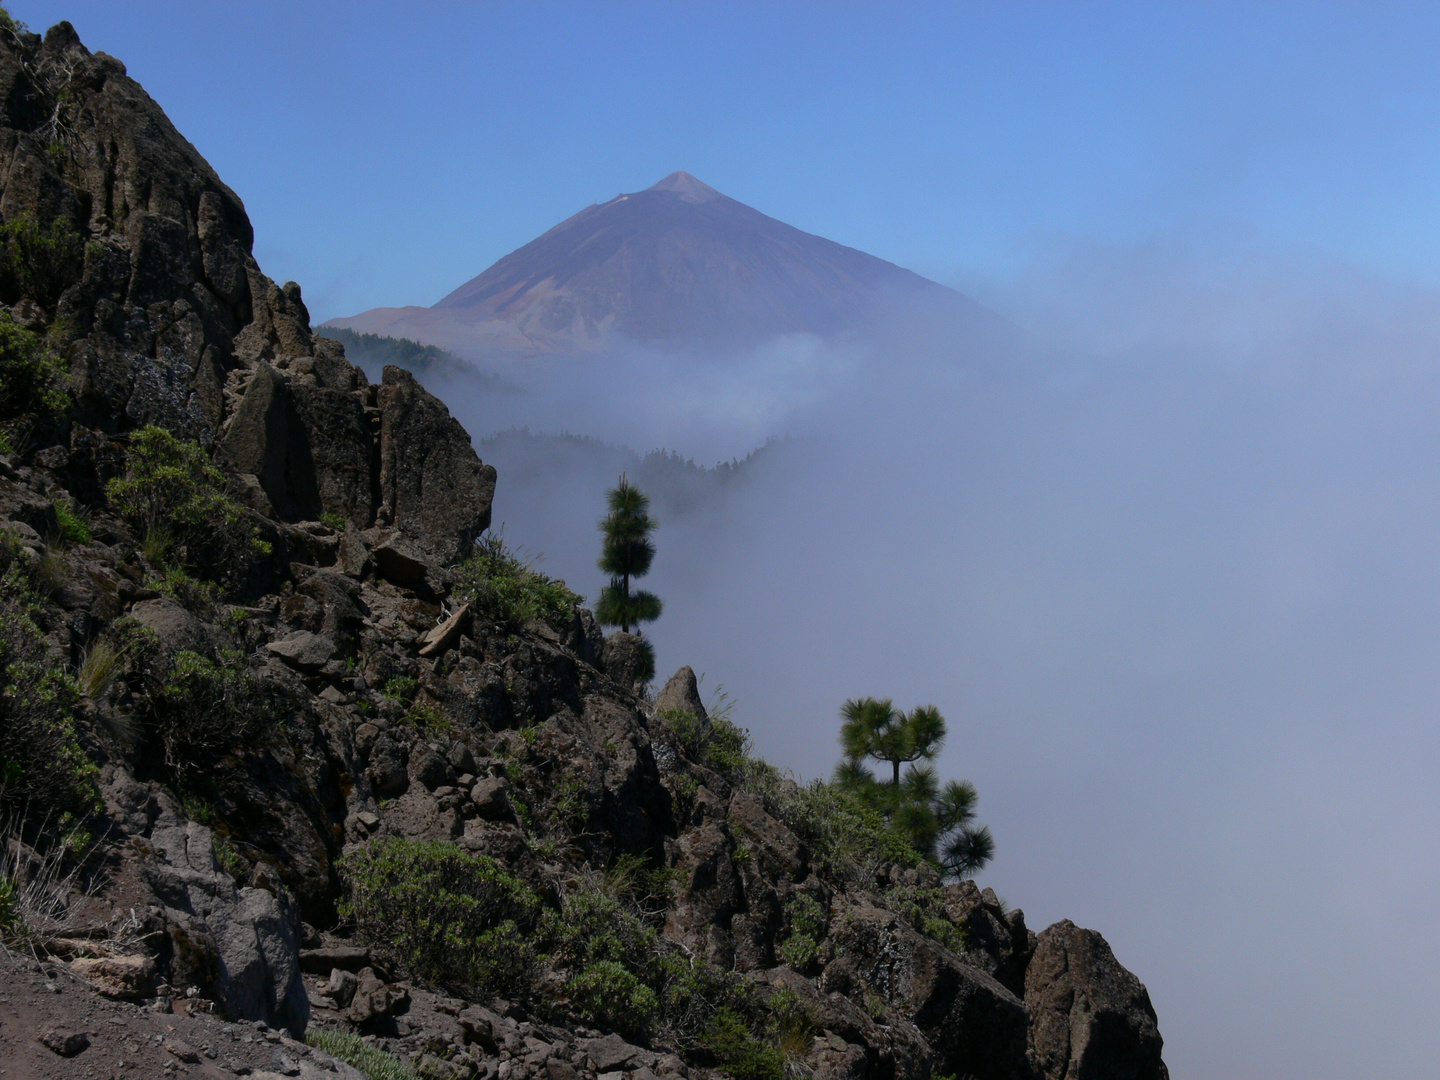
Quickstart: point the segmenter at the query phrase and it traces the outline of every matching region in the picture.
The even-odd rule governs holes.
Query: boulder
[[[211,985],[203,986],[234,1018],[259,1020],[301,1035],[310,1016],[298,952],[298,916],[288,898],[258,888],[239,888],[217,863],[210,829],[194,821],[180,821],[167,810],[157,822],[149,839],[157,857],[141,870],[146,882],[164,905],[166,922],[177,958],[196,957],[195,972],[209,976]]]
[[[656,698],[655,705],[656,716],[671,710],[689,713],[702,722],[708,722],[707,713],[699,694],[698,682],[692,668],[687,665],[677,670],[667,682]]]
[[[135,1000],[146,997],[153,993],[156,969],[153,959],[142,955],[123,955],[119,956],[86,957],[76,958],[70,962],[71,971],[91,983],[99,992],[108,997]]]
[[[648,680],[653,674],[653,653],[648,653],[648,645],[637,635],[616,631],[605,638],[602,657],[602,669],[620,686],[628,690]]]
[[[1156,1015],[1144,985],[1118,962],[1102,935],[1064,920],[1039,933],[1025,977],[1025,1001],[1031,1012],[1030,1045],[1040,1075],[1046,1080],[1168,1080]]]
[[[379,391],[380,427],[379,504],[376,523],[398,527],[432,561],[444,566],[464,559],[476,537],[489,526],[496,476],[494,468],[483,464],[474,450],[469,436],[441,402],[424,390],[408,371],[388,364],[383,370]]]
[[[292,667],[309,672],[318,671],[336,655],[336,647],[333,639],[304,630],[299,630],[278,641],[268,643],[266,648]]]
[[[509,801],[508,794],[510,787],[509,781],[503,777],[488,777],[478,781],[471,790],[470,797],[476,808],[479,816],[487,820],[500,821],[514,820],[514,813]]]

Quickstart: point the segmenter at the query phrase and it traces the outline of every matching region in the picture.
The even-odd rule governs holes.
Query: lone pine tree
[[[603,538],[602,553],[598,563],[600,569],[610,575],[610,582],[602,590],[596,609],[596,616],[600,624],[618,626],[627,634],[632,626],[657,619],[662,612],[662,602],[651,592],[631,589],[631,579],[643,577],[649,570],[655,554],[655,546],[649,535],[658,525],[648,514],[649,498],[628,482],[623,473],[618,485],[608,493],[609,514],[599,523]]]
[[[836,782],[860,796],[863,801],[884,813],[891,826],[947,876],[959,877],[982,868],[994,855],[994,840],[987,827],[973,824],[978,794],[971,782],[948,781],[942,788],[933,767],[927,764],[937,756],[946,735],[945,720],[934,706],[920,706],[907,713],[895,708],[890,699],[865,698],[848,700],[842,708],[841,744],[846,759],[836,770]],[[891,765],[890,782],[880,782],[865,764],[867,758]],[[910,764],[902,778],[901,767]]]

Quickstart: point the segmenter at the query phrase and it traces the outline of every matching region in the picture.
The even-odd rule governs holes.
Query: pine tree
[[[865,698],[848,700],[842,709],[843,724],[839,738],[846,758],[836,769],[835,783],[857,794],[864,802],[883,813],[892,826],[913,848],[953,878],[980,870],[994,855],[994,840],[987,827],[973,824],[978,794],[972,783],[951,781],[941,787],[933,766],[926,764],[937,756],[946,735],[945,720],[934,706],[917,707],[908,714],[896,709],[890,699]],[[867,757],[891,765],[890,782],[879,782],[865,763]],[[910,765],[902,777],[901,766]]]
[[[610,583],[603,588],[596,609],[596,617],[601,624],[618,626],[628,634],[632,626],[657,619],[663,610],[661,600],[650,592],[631,589],[631,579],[643,577],[648,572],[655,553],[655,546],[649,535],[658,525],[648,514],[649,498],[629,483],[622,473],[618,486],[608,493],[609,514],[599,523],[604,538],[598,567],[610,575]]]

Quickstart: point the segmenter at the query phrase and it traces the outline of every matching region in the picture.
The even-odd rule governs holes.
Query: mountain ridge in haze
[[[792,227],[720,193],[688,173],[679,170],[647,189],[587,207],[503,258],[429,307],[377,308],[325,324],[367,333],[412,338],[471,355],[500,352],[529,356],[591,352],[622,341],[664,348],[747,346],[785,334],[835,335],[858,332],[892,312],[919,303],[979,330],[992,330],[1002,319],[958,292],[876,257]]]

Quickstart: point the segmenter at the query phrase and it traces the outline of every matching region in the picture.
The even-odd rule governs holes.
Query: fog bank
[[[640,353],[602,371],[573,368],[532,375],[521,394],[466,396],[459,383],[434,386],[478,438],[517,423],[727,459],[778,433],[791,436],[705,500],[662,518],[650,587],[667,603],[653,629],[662,678],[684,662],[730,692],[764,756],[807,777],[827,774],[837,758],[838,706],[857,694],[939,705],[951,728],[940,771],[975,781],[999,854],[983,877],[1040,928],[1063,916],[1100,930],[1151,991],[1176,1077],[1413,1077],[1439,1068],[1440,857],[1436,855],[1440,628],[1440,364],[1440,296],[1238,243],[1205,251],[1159,242],[1131,249],[1054,245],[1022,280],[989,287],[984,297],[1049,344],[1014,370],[927,327],[878,347],[784,340],[735,364],[693,369]],[[510,541],[545,555],[544,569],[593,597],[604,483],[594,468],[537,469],[500,458],[496,511]]]

